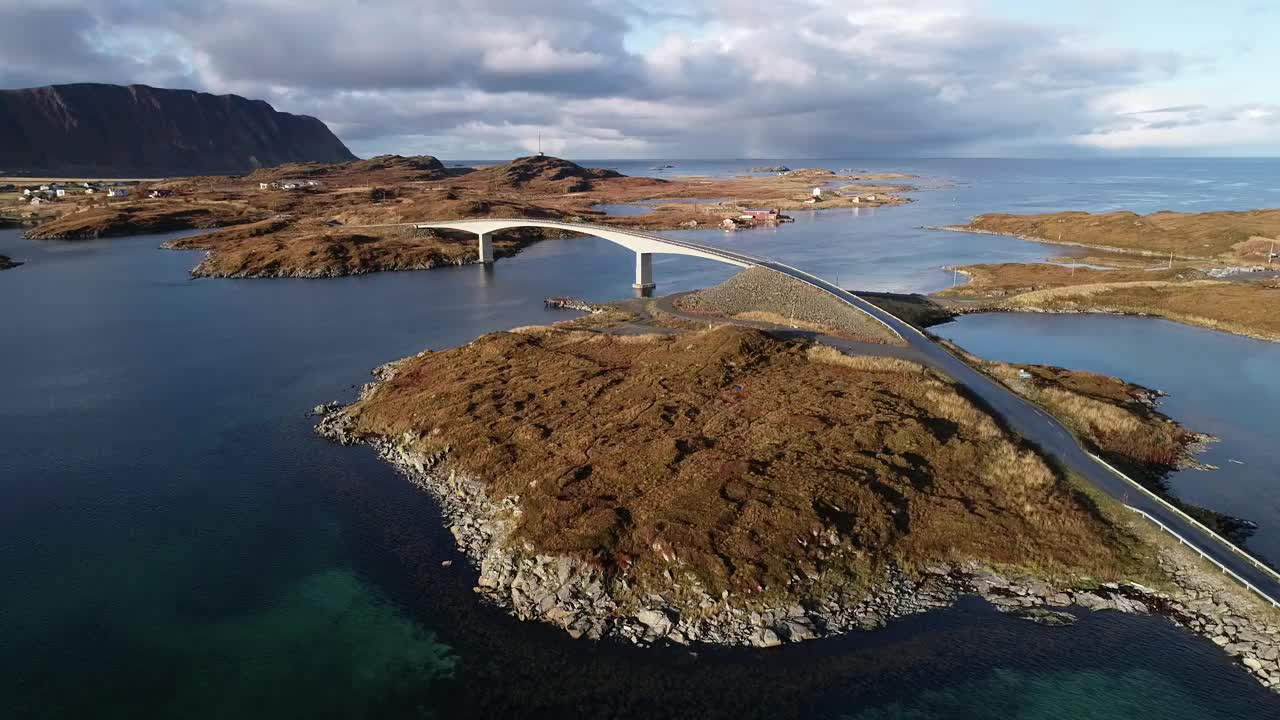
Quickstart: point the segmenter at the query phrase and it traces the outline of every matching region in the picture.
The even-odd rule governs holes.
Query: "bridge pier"
[[[494,258],[492,240],[492,232],[488,233],[478,233],[478,239],[479,245],[478,249],[479,261],[484,264],[488,265],[494,263]]]
[[[652,253],[642,252],[636,252],[636,268],[635,281],[632,288],[643,290],[653,289],[656,286],[653,280],[652,263]]]

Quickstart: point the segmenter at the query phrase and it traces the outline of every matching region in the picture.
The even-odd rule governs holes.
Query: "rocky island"
[[[193,177],[141,183],[120,200],[76,193],[40,208],[46,219],[26,233],[32,239],[81,239],[193,229],[213,231],[172,241],[165,246],[176,249],[203,249],[209,253],[192,274],[215,277],[327,277],[389,270],[420,269],[479,261],[473,235],[415,231],[414,222],[483,217],[517,217],[592,222],[644,229],[718,227],[727,218],[739,218],[746,208],[765,207],[781,210],[902,204],[904,186],[860,183],[826,170],[794,171],[783,176],[670,180],[624,176],[612,170],[586,168],[559,158],[535,155],[484,168],[447,168],[434,157],[384,156],[345,163],[297,163],[259,170],[243,177]],[[555,231],[513,230],[495,234],[496,257],[509,255],[532,242],[558,235]],[[600,203],[644,203],[652,209],[644,215],[612,217],[593,208]],[[843,180],[847,185],[824,195],[820,203],[813,201],[812,186]]]
[[[977,593],[1001,609],[1047,624],[1073,622],[1072,607],[1160,613],[1220,644],[1270,687],[1280,683],[1276,653],[1280,617],[1123,508],[1061,472],[1005,429],[946,378],[912,361],[879,353],[880,344],[816,335],[743,326],[750,320],[690,321],[683,312],[665,313],[661,301],[633,301],[567,323],[489,334],[458,348],[425,353],[386,365],[350,406],[325,405],[318,432],[340,443],[367,442],[442,505],[457,545],[476,567],[476,592],[521,618],[552,623],[577,638],[615,637],[642,644],[661,642],[767,646],[882,625],[895,617],[949,604],[962,594]],[[1040,390],[1133,411],[1130,387],[1044,370]]]
[[[1273,257],[1280,235],[1280,209],[1241,212],[1159,213],[1143,216],[1127,212],[1097,214],[1069,212],[1034,215],[981,214],[965,225],[945,229],[1008,235],[1024,239],[1083,246],[1098,251],[1095,255],[1067,260],[1099,267],[1072,267],[1056,264],[1005,263],[956,267],[971,281],[935,294],[948,308],[958,312],[998,310],[1056,312],[1103,312],[1159,316],[1181,322],[1269,340],[1280,340],[1280,317],[1272,310],[1280,300],[1280,261]]]
[[[6,255],[0,255],[0,270],[5,270],[14,268],[19,266],[21,263],[14,261]]]

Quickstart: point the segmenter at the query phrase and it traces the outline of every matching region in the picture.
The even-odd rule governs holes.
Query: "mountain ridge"
[[[343,162],[357,159],[323,122],[313,117],[277,111],[266,101],[180,89],[166,89],[136,84],[127,86],[92,83],[80,83],[0,91],[0,175],[160,176],[238,174],[290,162]]]

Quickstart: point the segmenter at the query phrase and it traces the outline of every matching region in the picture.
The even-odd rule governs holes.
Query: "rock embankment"
[[[574,310],[591,314],[597,314],[609,311],[609,307],[594,305],[584,300],[570,297],[552,297],[544,300],[544,306],[550,309],[555,309]]]
[[[1163,551],[1159,563],[1177,583],[1169,593],[1134,583],[1083,583],[1077,587],[1059,587],[1033,578],[1005,575],[976,563],[933,565],[916,579],[892,571],[880,585],[858,599],[833,594],[825,598],[770,607],[742,608],[695,588],[675,585],[669,594],[639,593],[624,581],[612,580],[591,564],[572,557],[535,552],[531,546],[511,542],[512,531],[520,515],[518,497],[489,498],[483,482],[448,468],[448,449],[429,456],[419,455],[388,439],[363,439],[352,436],[348,417],[332,403],[315,409],[329,411],[316,429],[321,435],[345,444],[368,440],[386,460],[439,502],[458,547],[478,570],[476,593],[520,619],[546,622],[561,628],[575,638],[616,638],[643,645],[665,642],[765,647],[881,627],[894,619],[950,605],[962,594],[977,594],[999,610],[1051,627],[1075,622],[1071,609],[1159,614],[1220,646],[1266,686],[1280,689],[1280,624],[1252,617],[1249,604],[1186,557]]]
[[[979,594],[998,608],[1050,625],[1072,621],[1067,607],[1160,613],[1220,644],[1271,687],[1280,676],[1272,658],[1280,615],[1215,577],[1138,517],[1109,504],[1087,506],[1078,492],[940,380],[904,362],[827,353],[743,328],[722,327],[670,336],[616,337],[564,327],[489,334],[462,347],[421,354],[379,369],[353,405],[323,407],[318,432],[340,443],[367,442],[439,501],[457,544],[477,568],[476,592],[520,618],[551,623],[578,637],[611,637],[642,644],[661,642],[764,646],[880,626],[893,618],[946,605],[965,592]]]
[[[17,267],[23,263],[14,261],[10,258],[0,254],[0,270],[5,270]]]
[[[638,592],[624,580],[609,579],[597,567],[574,557],[537,553],[531,545],[510,542],[519,511],[517,498],[490,499],[482,482],[447,468],[446,454],[419,456],[388,440],[374,440],[370,443],[414,484],[433,496],[440,504],[457,545],[479,571],[475,590],[486,600],[509,611],[519,619],[545,621],[563,629],[575,638],[615,638],[642,644],[665,642],[767,647],[860,629],[881,627],[890,619],[949,605],[965,588],[960,578],[943,569],[919,582],[895,574],[869,595],[854,602],[834,595],[820,604],[792,604],[748,610],[732,606],[725,596],[715,597],[694,586],[674,586],[671,595]],[[319,433],[338,442],[353,443],[340,411],[327,416],[317,428]]]
[[[784,320],[830,329],[832,334],[891,344],[902,344],[902,339],[872,317],[825,292],[773,270],[755,267],[745,270],[719,285],[683,296],[675,304],[680,310],[714,316],[733,317],[746,313],[768,313]]]

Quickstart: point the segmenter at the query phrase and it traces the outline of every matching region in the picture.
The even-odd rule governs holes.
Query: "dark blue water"
[[[947,233],[924,228],[964,223],[973,215],[989,212],[1033,213],[1073,209],[1096,212],[1123,209],[1144,213],[1165,210],[1194,212],[1218,209],[1245,209],[1280,206],[1280,160],[1204,160],[1200,159],[1110,160],[821,160],[783,159],[779,160],[680,161],[678,172],[719,176],[740,175],[760,163],[872,172],[900,171],[920,176],[916,179],[897,181],[929,189],[907,195],[917,201],[907,206],[821,211],[789,211],[797,223],[729,233],[716,229],[680,233],[682,237],[782,260],[847,286],[868,290],[931,292],[951,285],[955,279],[943,266],[988,262],[1036,262],[1057,256],[1082,256],[1087,250],[983,236]],[[592,161],[629,174],[654,174],[646,161]]]
[[[1012,362],[1049,364],[1119,376],[1168,393],[1160,408],[1192,429],[1221,438],[1197,458],[1219,469],[1211,471],[1187,470],[1172,474],[1170,488],[1187,501],[1260,523],[1257,533],[1249,540],[1249,547],[1274,563],[1280,559],[1280,458],[1274,450],[1280,431],[1280,344],[1191,327],[1159,319],[1102,315],[1043,315],[1018,313],[970,315],[932,329],[982,357]]]
[[[317,402],[349,398],[372,366],[422,350],[457,345],[484,332],[562,318],[541,308],[543,297],[568,294],[600,299],[629,295],[633,260],[626,251],[596,240],[548,241],[496,265],[329,280],[187,280],[198,255],[158,250],[159,237],[37,244],[0,230],[0,252],[28,263],[0,274],[0,376],[6,379],[0,422],[0,689],[8,717],[512,717],[516,716],[649,717],[1032,717],[1048,706],[1061,717],[1241,717],[1276,713],[1275,701],[1213,647],[1155,619],[1090,613],[1074,628],[1048,630],[971,605],[895,624],[885,631],[763,652],[644,651],[572,641],[556,630],[517,622],[474,601],[470,568],[439,563],[457,557],[431,503],[362,448],[337,448],[313,436],[305,411]],[[916,231],[911,226],[954,221],[955,215],[1024,187],[1048,194],[1057,163],[1042,164],[1039,184],[1012,178],[1002,165],[943,163],[933,175],[965,179],[966,205],[948,204],[943,191],[922,192],[911,207],[808,218],[770,233],[692,234],[781,257],[858,286],[926,290],[950,279],[936,267],[969,256],[1058,254],[1056,248],[996,238]],[[706,261],[663,256],[654,267],[663,292],[711,284],[733,272]],[[1249,177],[1236,165],[1224,164],[1220,177]],[[1063,201],[1077,196],[1073,180],[1062,185]]]

